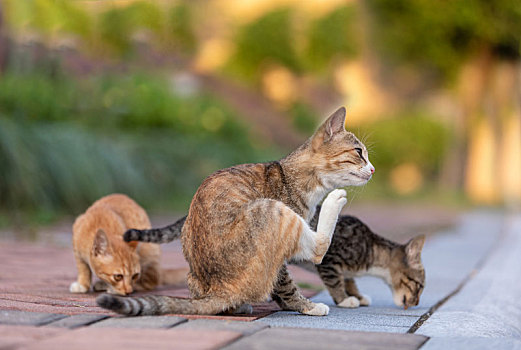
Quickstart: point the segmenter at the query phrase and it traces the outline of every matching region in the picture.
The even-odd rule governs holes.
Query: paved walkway
[[[68,347],[80,349],[118,349],[170,348],[211,349],[215,348],[236,349],[350,349],[388,349],[521,348],[521,215],[508,215],[486,211],[477,211],[462,216],[454,228],[430,237],[425,244],[423,258],[427,276],[427,283],[419,306],[405,311],[394,307],[389,289],[383,282],[373,278],[360,278],[359,283],[361,291],[371,296],[373,301],[372,306],[355,309],[336,308],[325,290],[314,296],[314,300],[332,305],[330,315],[326,317],[312,317],[279,311],[273,303],[254,305],[254,315],[224,316],[186,316],[176,315],[129,318],[116,317],[95,306],[93,294],[72,295],[67,292],[68,286],[75,276],[71,248],[5,240],[0,241],[0,254],[2,262],[0,273],[0,349],[56,349]],[[318,277],[294,266],[291,271],[297,281],[310,288],[305,291],[310,296],[316,293],[315,286],[319,285]],[[177,245],[168,245],[164,253],[164,264],[169,267],[186,266]],[[187,296],[185,287],[164,287],[153,293]]]

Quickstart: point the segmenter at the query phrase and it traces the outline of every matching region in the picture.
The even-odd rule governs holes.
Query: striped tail
[[[95,300],[99,306],[123,315],[130,316],[158,315],[171,314],[188,314],[211,315],[220,313],[229,309],[230,305],[220,298],[187,299],[165,296],[124,297],[108,294],[102,294]]]
[[[143,230],[131,229],[126,231],[123,238],[126,242],[135,241],[147,242],[154,243],[167,243],[179,238],[180,238],[183,226],[186,220],[186,216],[185,216],[174,223],[165,227],[157,229],[149,229]]]

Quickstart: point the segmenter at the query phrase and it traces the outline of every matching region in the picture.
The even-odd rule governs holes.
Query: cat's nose
[[[375,169],[372,165],[370,169],[372,175],[373,173],[374,175]]]

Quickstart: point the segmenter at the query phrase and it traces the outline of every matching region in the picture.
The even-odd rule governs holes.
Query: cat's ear
[[[409,265],[413,266],[416,265],[421,264],[421,253],[423,246],[425,242],[425,235],[421,235],[412,239],[406,244],[405,249],[406,254]]]
[[[103,229],[98,229],[98,230],[95,236],[93,245],[92,249],[94,256],[100,256],[107,255],[109,250],[109,244],[108,239],[106,234]]]
[[[336,134],[345,131],[345,125],[346,111],[345,107],[341,107],[333,113],[319,128],[315,133],[312,138],[312,146],[313,150],[318,149],[323,143],[327,142]]]

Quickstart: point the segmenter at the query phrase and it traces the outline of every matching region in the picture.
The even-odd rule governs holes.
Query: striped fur
[[[143,230],[135,229],[131,229],[125,232],[123,238],[126,242],[137,241],[153,243],[167,243],[179,238],[180,238],[182,229],[184,224],[186,220],[186,215],[173,224],[157,229],[152,228]]]
[[[397,306],[406,308],[417,305],[425,283],[425,272],[421,260],[421,251],[426,237],[422,235],[411,240],[406,244],[398,244],[373,233],[367,225],[357,218],[352,216],[339,216],[330,247],[321,264],[316,266],[318,273],[337,305],[345,307],[354,307],[369,305],[369,299],[360,294],[353,278],[364,275],[372,275],[383,279],[391,287],[394,302]],[[313,228],[318,225],[321,208],[317,207],[317,214],[309,225]],[[310,267],[306,265],[308,269],[315,270],[315,267]]]
[[[345,192],[334,188],[366,184],[374,170],[368,159],[365,147],[354,135],[344,129],[345,109],[341,108],[330,117],[308,141],[291,154],[279,161],[259,164],[245,164],[218,171],[205,179],[193,197],[181,234],[184,255],[189,264],[188,285],[193,299],[183,299],[164,297],[152,297],[123,299],[105,295],[98,299],[99,305],[125,315],[178,313],[209,314],[236,309],[242,305],[262,301],[272,295],[284,308],[312,315],[325,315],[328,311],[327,306],[313,303],[301,296],[288,274],[285,265],[285,261],[295,258],[320,262],[327,251],[339,212],[346,201]],[[318,233],[307,224],[314,214],[314,209],[327,193],[318,221]],[[159,230],[155,239],[163,241],[163,232],[167,230]],[[132,232],[129,238],[141,236],[140,232]]]

